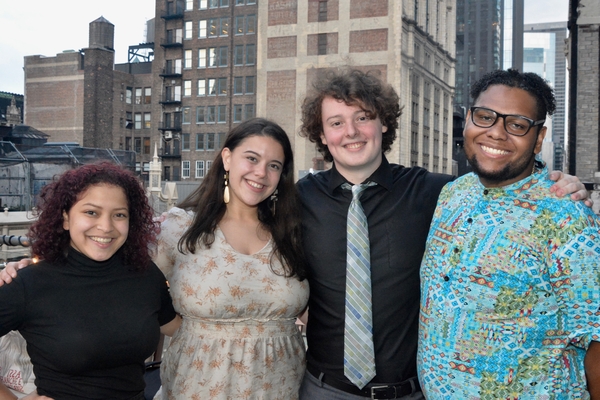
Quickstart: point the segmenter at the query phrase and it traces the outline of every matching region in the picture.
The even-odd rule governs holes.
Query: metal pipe
[[[15,246],[20,246],[27,247],[31,246],[31,242],[30,242],[29,238],[25,237],[26,236],[8,235],[0,235],[0,245]]]

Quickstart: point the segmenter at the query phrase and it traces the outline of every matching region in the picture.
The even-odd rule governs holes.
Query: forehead
[[[243,152],[250,151],[264,156],[269,155],[273,157],[283,159],[284,150],[280,142],[270,136],[256,135],[245,137],[234,150],[235,151]]]
[[[484,91],[480,95],[475,102],[474,106],[485,107],[503,114],[513,114],[522,115],[534,119],[536,118],[537,110],[537,102],[534,96],[525,90],[508,86],[496,84],[490,86]]]
[[[127,197],[123,188],[122,187],[108,184],[94,184],[89,186],[78,194],[76,203],[84,201],[92,201],[100,205],[113,205],[116,203],[127,203]]]
[[[365,111],[362,103],[357,100],[352,104],[346,104],[343,100],[339,100],[334,98],[330,96],[325,96],[322,102],[321,107],[323,116],[327,115],[328,116],[346,113],[350,113],[361,112]]]

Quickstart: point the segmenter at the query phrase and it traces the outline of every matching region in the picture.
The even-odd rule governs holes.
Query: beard
[[[502,169],[495,171],[488,171],[483,169],[479,164],[475,155],[475,154],[467,155],[467,159],[471,166],[474,173],[481,179],[483,179],[490,183],[501,185],[504,182],[516,178],[528,169],[532,169],[531,163],[535,158],[535,153],[533,153],[527,158],[506,164]]]

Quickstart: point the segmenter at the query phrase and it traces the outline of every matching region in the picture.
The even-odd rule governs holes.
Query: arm
[[[16,400],[17,398],[17,396],[12,393],[5,385],[0,382],[0,400]]]
[[[600,400],[600,342],[592,341],[586,353],[584,362],[587,381],[587,388],[592,400]]]
[[[560,171],[552,171],[549,176],[549,178],[557,183],[551,186],[550,191],[554,193],[559,197],[571,194],[571,200],[583,200],[586,206],[590,207],[593,205],[593,201],[589,198],[589,194],[585,187],[578,178],[578,177],[566,174]]]
[[[176,316],[173,320],[166,324],[161,326],[160,329],[161,333],[167,336],[172,336],[175,332],[180,326],[182,322],[182,319],[180,315],[176,315]]]

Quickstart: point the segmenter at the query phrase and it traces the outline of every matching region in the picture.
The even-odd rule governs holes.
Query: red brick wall
[[[268,38],[267,49],[267,58],[271,59],[271,58],[294,57],[297,55],[297,36],[287,36],[285,37],[276,37]]]
[[[388,29],[372,29],[374,30],[351,31],[349,39],[349,51],[352,53],[378,51],[386,51],[388,48]]]
[[[339,18],[339,0],[327,0],[327,21],[338,20]],[[308,22],[318,22],[319,6],[320,0],[309,0],[308,7]]]
[[[386,16],[388,15],[388,0],[351,0],[350,7],[350,19],[359,18],[364,18]]]
[[[271,26],[276,25],[297,24],[297,0],[269,0],[268,9],[268,25]]]

